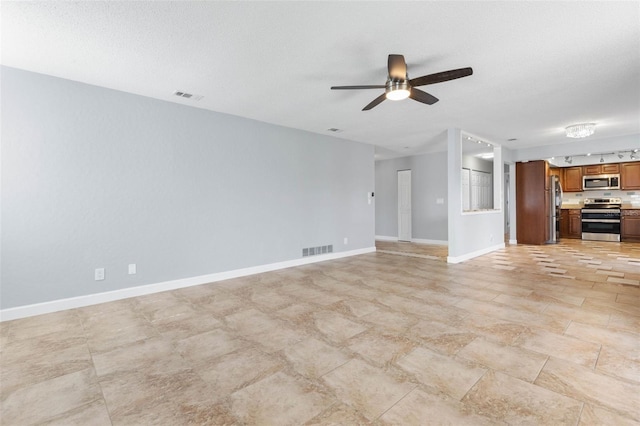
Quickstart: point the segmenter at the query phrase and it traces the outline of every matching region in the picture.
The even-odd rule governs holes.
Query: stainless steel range
[[[591,199],[585,199],[583,208],[581,209],[582,221],[582,239],[586,240],[609,241],[620,242],[620,225],[622,200],[619,198],[593,198]]]

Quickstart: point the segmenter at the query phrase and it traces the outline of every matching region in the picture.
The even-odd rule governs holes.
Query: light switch
[[[136,264],[129,264],[128,267],[128,274],[133,275],[131,274],[136,274],[137,270]]]
[[[437,198],[436,201],[437,204],[444,204],[444,198]]]

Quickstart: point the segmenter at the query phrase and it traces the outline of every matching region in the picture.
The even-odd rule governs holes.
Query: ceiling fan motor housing
[[[394,100],[401,100],[409,97],[411,89],[408,79],[404,80],[388,79],[385,89],[385,94],[387,99]]]
[[[389,79],[386,84],[385,92],[388,92],[398,90],[410,90],[411,87],[408,80],[395,80]]]

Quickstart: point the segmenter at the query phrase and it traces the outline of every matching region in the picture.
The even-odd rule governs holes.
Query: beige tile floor
[[[65,425],[288,425],[371,424],[382,425],[469,424],[640,425],[640,245],[567,241],[555,246],[515,246],[457,265],[446,265],[441,254],[433,254],[435,259],[380,252],[9,322],[0,323],[2,425],[54,424]],[[418,254],[429,248],[415,247]]]

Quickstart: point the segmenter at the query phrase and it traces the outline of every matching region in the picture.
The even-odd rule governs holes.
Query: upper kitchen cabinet
[[[601,167],[602,174],[616,174],[620,173],[620,164],[602,164]]]
[[[635,190],[640,189],[640,162],[629,162],[625,163],[620,163],[621,175],[621,190]]]
[[[611,164],[600,164],[583,166],[582,171],[583,175],[591,175],[612,174],[616,174],[620,173],[620,165],[616,163]]]
[[[575,167],[568,167],[563,169],[563,177],[562,181],[563,185],[563,190],[566,192],[582,192],[582,182],[583,168],[579,166]]]

